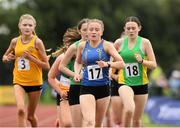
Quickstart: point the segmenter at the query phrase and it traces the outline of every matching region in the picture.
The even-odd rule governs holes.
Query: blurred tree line
[[[151,41],[157,60],[158,64],[162,67],[166,74],[174,68],[179,69],[180,67],[180,48],[179,44],[180,24],[180,0],[90,0],[33,0],[0,0],[0,45],[1,49],[0,51],[1,59],[7,48],[12,38],[19,35],[18,24],[19,17],[24,13],[28,13],[33,15],[37,21],[36,33],[44,42],[46,48],[53,48],[53,51],[62,44],[62,38],[64,33],[68,27],[72,27],[76,25],[81,18],[97,18],[102,19],[105,25],[104,38],[111,41],[115,41],[120,35],[123,30],[125,18],[132,15],[137,16],[140,20],[142,24],[142,29],[140,35],[147,38]],[[4,64],[0,60],[0,84],[12,84],[12,77],[13,63]]]

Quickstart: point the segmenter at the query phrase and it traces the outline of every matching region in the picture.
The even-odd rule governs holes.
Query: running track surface
[[[54,127],[54,123],[56,118],[56,106],[54,105],[40,105],[37,107],[36,114],[38,118],[38,123],[39,127]],[[15,105],[11,105],[9,106],[0,106],[0,127],[16,127],[17,125],[16,107]],[[30,126],[30,123],[28,123],[28,126]]]

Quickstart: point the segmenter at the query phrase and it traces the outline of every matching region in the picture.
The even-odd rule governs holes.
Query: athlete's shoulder
[[[145,44],[151,44],[150,40],[146,38],[142,37],[142,40],[143,44],[147,45]]]
[[[125,39],[125,37],[121,37],[121,38],[116,39],[114,43],[115,48],[118,50],[119,50]]]
[[[61,61],[63,58],[65,54],[63,53],[59,55],[56,59],[57,61]]]
[[[143,42],[150,42],[150,40],[144,37],[141,37]]]
[[[19,36],[17,37],[13,37],[15,38],[11,39],[11,42],[10,43],[13,48],[16,46]]]
[[[78,40],[73,43],[73,44],[78,45],[80,41],[81,40]]]
[[[70,48],[73,49],[71,48],[76,49],[77,48],[80,42],[80,40],[79,40],[77,41],[76,41],[69,46],[69,48]]]
[[[105,40],[104,41],[103,46],[106,52],[107,51],[112,50],[114,46],[113,47],[113,42]]]
[[[80,41],[79,44],[82,44],[80,45],[88,43],[88,41]]]
[[[16,43],[19,37],[20,36],[16,37],[15,37],[11,39],[11,43]]]
[[[86,43],[89,43],[86,41],[81,41],[78,46],[78,47],[82,48],[85,47]]]
[[[104,40],[103,39],[104,43],[111,43],[112,45],[112,41]]]
[[[124,42],[125,37],[121,37],[121,38],[116,39],[114,43],[117,44],[122,44],[123,40]]]
[[[105,40],[104,39],[103,46],[108,47],[113,45],[113,42]]]
[[[72,51],[70,52],[76,51],[77,47],[76,42],[72,44],[71,44],[67,50],[68,51]]]
[[[37,35],[35,41],[37,44],[40,43],[42,44],[43,42]]]
[[[35,38],[35,42],[34,43],[36,48],[39,49],[40,48],[41,50],[44,46],[44,44],[42,40],[37,36]]]

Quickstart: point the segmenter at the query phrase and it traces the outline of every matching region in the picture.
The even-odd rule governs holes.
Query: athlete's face
[[[88,39],[93,41],[97,41],[101,40],[102,32],[103,34],[102,25],[100,23],[96,22],[90,22],[88,25]]]
[[[128,22],[126,23],[124,28],[125,32],[126,35],[131,38],[136,38],[137,37],[140,30],[141,30],[141,26],[140,28],[136,22],[129,21],[131,22]]]
[[[29,19],[23,19],[19,24],[19,28],[21,32],[22,35],[27,35],[27,36],[32,34],[34,32],[35,26],[33,20]]]
[[[83,23],[81,26],[80,33],[82,40],[87,40],[88,36],[87,35],[87,23]]]

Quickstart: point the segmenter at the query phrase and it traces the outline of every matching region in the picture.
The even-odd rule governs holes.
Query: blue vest
[[[100,68],[96,62],[97,61],[102,60],[108,62],[106,61],[110,61],[110,55],[107,54],[104,49],[103,44],[104,40],[102,40],[98,46],[96,48],[92,48],[89,43],[90,42],[86,42],[86,44],[82,54],[83,70],[83,78],[81,82],[81,85],[84,86],[100,86],[109,85],[110,82],[109,77],[109,69],[108,67]]]

